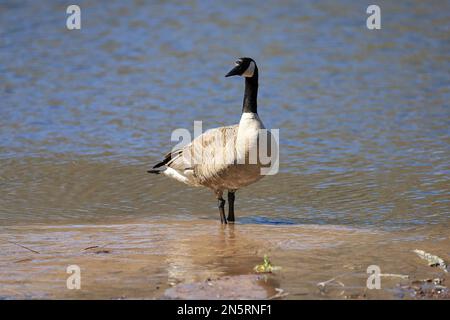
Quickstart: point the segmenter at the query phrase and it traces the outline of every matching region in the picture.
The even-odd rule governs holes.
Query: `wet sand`
[[[116,299],[233,298],[271,298],[278,292],[283,292],[283,299],[314,299],[318,298],[349,299],[381,299],[422,298],[409,287],[416,280],[444,278],[449,274],[438,268],[431,268],[411,250],[421,249],[449,260],[450,242],[448,232],[436,232],[436,228],[402,232],[390,232],[367,229],[333,226],[241,224],[222,226],[215,220],[202,219],[190,220],[162,220],[158,222],[142,219],[134,223],[102,225],[52,225],[8,226],[0,228],[0,297],[6,299],[36,298],[53,299]],[[409,275],[409,279],[393,277],[382,277],[380,290],[368,290],[366,286],[367,276],[366,270],[369,265],[379,265],[382,273]],[[81,268],[81,290],[70,290],[66,289],[67,266],[74,264]],[[265,254],[269,256],[273,265],[282,268],[271,274],[263,275],[255,279],[254,266],[261,263]],[[323,286],[317,284],[333,279]],[[433,298],[446,298],[443,294]]]

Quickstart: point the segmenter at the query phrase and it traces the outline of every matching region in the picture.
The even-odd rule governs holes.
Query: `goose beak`
[[[240,66],[237,66],[235,67],[224,76],[227,77],[234,76],[236,75],[240,75],[241,71],[240,73]]]

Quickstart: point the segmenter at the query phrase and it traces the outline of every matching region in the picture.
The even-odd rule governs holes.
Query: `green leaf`
[[[264,255],[263,262],[263,264],[257,265],[254,267],[254,271],[258,273],[271,273],[274,271],[282,269],[280,268],[282,267],[272,266],[272,265],[267,255]]]

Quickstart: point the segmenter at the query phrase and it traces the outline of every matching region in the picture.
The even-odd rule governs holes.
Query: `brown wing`
[[[227,164],[223,161],[226,156],[234,161],[235,153],[234,155],[235,149],[234,147],[237,134],[238,125],[222,127],[209,130],[196,138],[189,144],[184,147],[180,150],[176,150],[166,155],[165,159],[156,165],[159,167],[165,165],[177,170],[182,171],[192,169],[197,173],[204,174],[208,171],[212,171],[217,172],[218,166],[223,166]]]

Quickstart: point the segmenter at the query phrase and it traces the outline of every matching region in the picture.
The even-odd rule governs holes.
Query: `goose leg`
[[[219,208],[220,217],[220,221],[223,225],[224,222],[225,224],[227,223],[227,219],[225,216],[225,201],[222,197],[223,195],[223,191],[221,190],[215,190],[215,192],[217,199],[217,205]]]
[[[225,214],[224,208],[225,204],[225,200],[221,197],[219,198],[218,199],[218,206],[220,215],[221,223],[223,224],[227,224],[227,220]]]
[[[228,217],[228,221],[233,222],[235,221],[234,212],[234,211],[235,191],[228,191],[228,202],[229,206]]]
[[[215,193],[218,200],[218,206],[220,215],[221,223],[223,224],[227,224],[227,220],[225,214],[224,208],[225,204],[225,201],[222,196],[223,196],[223,192],[219,190],[216,190]]]

